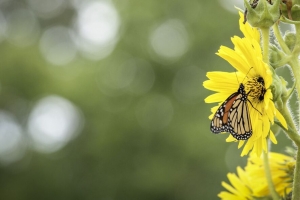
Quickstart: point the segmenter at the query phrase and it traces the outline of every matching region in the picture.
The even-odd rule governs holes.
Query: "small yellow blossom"
[[[276,153],[270,153],[269,156],[270,171],[272,176],[272,180],[275,187],[276,191],[280,196],[284,196],[284,195],[289,193],[292,189],[291,182],[292,182],[292,178],[290,175],[294,168],[295,164],[295,160],[291,157],[282,154]],[[248,174],[251,178],[251,182],[252,186],[253,196],[260,197],[267,196],[270,194],[268,185],[267,181],[265,177],[265,172],[262,159],[254,155],[250,155],[247,166],[245,168]]]
[[[237,175],[233,173],[228,173],[227,177],[231,183],[222,182],[222,186],[228,191],[222,191],[217,195],[223,200],[252,200],[270,196],[270,194],[264,168],[263,159],[253,154],[251,154],[248,160],[247,165],[244,170],[240,167],[237,167]],[[269,153],[269,159],[270,169],[272,176],[272,180],[276,191],[281,197],[285,197],[285,195],[290,193],[292,189],[291,185],[292,179],[291,175],[293,171],[295,164],[295,160],[291,157],[282,154],[276,153]]]

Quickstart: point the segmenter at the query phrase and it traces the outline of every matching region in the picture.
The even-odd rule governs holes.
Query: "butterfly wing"
[[[234,93],[227,98],[218,109],[215,114],[211,122],[210,128],[213,133],[228,132],[232,134],[232,136],[238,140],[246,140],[250,138],[252,134],[252,127],[250,117],[249,110],[247,102],[247,94],[245,93],[243,84],[241,84],[238,90],[238,92]]]
[[[239,94],[237,97],[228,113],[228,123],[227,121],[228,131],[226,132],[230,132],[235,139],[240,140],[246,140],[250,138],[252,134],[252,127],[249,110],[247,102],[248,101],[247,99],[242,97],[242,94]]]
[[[229,113],[228,113],[233,104],[233,103],[239,94],[240,93],[236,92],[229,96],[221,105],[217,110],[211,122],[211,124],[210,128],[213,133],[229,132],[228,119]]]

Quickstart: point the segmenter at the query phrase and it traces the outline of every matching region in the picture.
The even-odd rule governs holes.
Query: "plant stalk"
[[[261,29],[262,43],[263,57],[263,61],[269,65],[269,40],[270,34],[269,36],[270,29],[268,28],[261,28],[260,31]]]
[[[280,197],[276,191],[275,187],[272,180],[272,175],[270,169],[269,160],[268,151],[263,153],[263,160],[265,173],[268,185],[268,186],[270,193],[271,196],[273,200],[280,200]]]
[[[268,152],[270,150],[266,150],[268,151],[263,153],[264,167],[265,172],[267,181],[271,196],[272,196],[273,200],[279,200],[280,198],[275,189],[275,187],[272,180],[272,175],[270,169],[269,163]],[[263,57],[263,61],[267,64],[269,65],[269,45],[270,39],[269,41],[270,33],[270,29],[268,28],[261,28],[262,43]]]
[[[300,52],[300,25],[296,23],[295,27],[296,31],[296,43],[292,52],[292,57],[290,62],[289,63],[292,69],[295,81],[296,87],[297,99],[299,103],[300,99],[300,66],[299,57],[298,59]],[[293,187],[293,191],[292,200],[299,200],[300,198],[300,148],[300,144],[299,139],[298,141],[294,141],[297,146],[297,152],[295,168],[294,173]],[[299,134],[296,128],[297,138],[300,138]],[[298,123],[298,128],[299,126],[299,121]]]

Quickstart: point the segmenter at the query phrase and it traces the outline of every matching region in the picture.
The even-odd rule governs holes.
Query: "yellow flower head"
[[[241,38],[235,35],[231,40],[234,45],[234,50],[224,46],[221,46],[217,54],[218,55],[230,63],[238,72],[208,72],[207,74],[208,80],[203,83],[204,87],[208,89],[216,92],[205,99],[206,103],[224,102],[230,95],[237,92],[240,84],[244,84],[244,89],[248,100],[246,101],[249,110],[242,108],[236,110],[238,118],[242,116],[249,111],[251,122],[249,126],[252,124],[252,136],[245,143],[245,140],[239,140],[239,148],[246,143],[241,155],[247,155],[251,149],[256,152],[258,156],[262,153],[262,150],[267,151],[267,137],[270,137],[271,141],[276,144],[277,142],[273,133],[270,129],[270,124],[274,124],[274,117],[276,117],[282,124],[287,129],[286,123],[283,117],[275,107],[272,94],[269,88],[272,83],[272,73],[270,70],[268,65],[263,61],[262,52],[259,41],[260,39],[258,30],[256,28],[252,28],[248,23],[243,24],[243,14],[240,13],[240,28],[245,37]],[[226,140],[228,142],[237,141],[231,134]],[[211,109],[213,113],[210,117],[211,120],[219,106],[217,106]],[[230,132],[225,129],[226,132]]]
[[[295,160],[292,157],[277,153],[270,152],[269,157],[270,170],[272,177],[272,181],[275,187],[276,192],[282,197],[291,192],[292,188],[292,182],[293,172],[295,164]],[[270,193],[267,181],[266,179],[265,170],[262,158],[256,156],[251,154],[248,160],[247,166],[245,167],[245,171],[246,171],[251,180],[251,185],[253,196],[259,197],[268,196]]]
[[[252,153],[248,160],[247,165],[244,170],[240,167],[237,168],[237,175],[229,172],[227,176],[231,184],[231,185],[225,182],[222,182],[222,186],[229,191],[222,191],[217,195],[223,200],[252,200],[270,196],[270,194],[266,177],[265,170],[262,158],[258,157]],[[282,154],[276,153],[270,153],[269,156],[270,169],[272,177],[272,181],[275,187],[276,192],[282,197],[285,197],[285,195],[290,193],[292,189],[291,186],[292,179],[290,175],[295,165],[295,160],[291,157]]]
[[[252,199],[252,192],[250,188],[249,187],[249,177],[247,173],[240,167],[237,167],[237,171],[238,175],[237,175],[233,173],[228,173],[227,176],[231,184],[231,185],[225,182],[222,182],[222,186],[226,189],[229,191],[223,191],[218,194],[219,197],[223,200],[248,200]]]

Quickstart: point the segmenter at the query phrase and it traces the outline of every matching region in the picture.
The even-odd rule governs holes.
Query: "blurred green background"
[[[120,200],[133,199],[154,200],[178,200],[217,199],[217,194],[222,190],[221,181],[227,181],[226,173],[235,172],[237,165],[245,166],[246,157],[240,158],[241,150],[237,150],[237,143],[225,143],[226,135],[215,135],[210,132],[208,118],[212,105],[204,104],[204,98],[211,93],[203,88],[202,84],[206,77],[206,72],[215,70],[234,71],[227,62],[215,55],[220,45],[232,46],[230,39],[233,35],[241,35],[238,26],[238,15],[233,5],[242,7],[242,1],[153,0],[0,0],[0,199],[11,200],[53,199]],[[280,144],[273,147],[276,151],[283,152],[285,144],[289,144],[284,135],[279,135]]]

